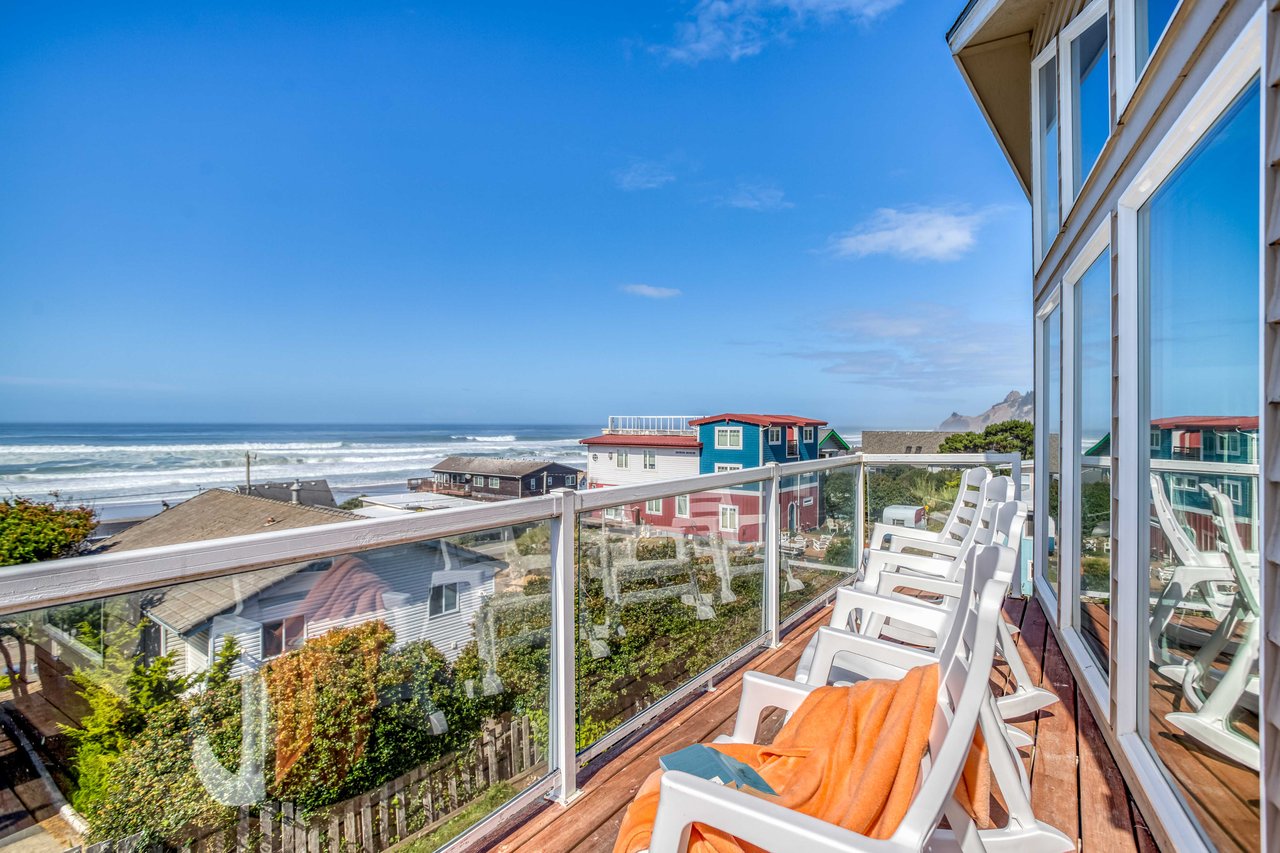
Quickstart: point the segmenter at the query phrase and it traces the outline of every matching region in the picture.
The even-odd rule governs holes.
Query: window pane
[[[1058,107],[1057,62],[1056,56],[1040,68],[1038,77],[1040,170],[1039,179],[1040,196],[1039,201],[1041,253],[1045,252],[1059,229]]]
[[[1110,133],[1108,35],[1108,21],[1105,14],[1071,44],[1072,123],[1073,173],[1074,194],[1077,194],[1096,161]]]
[[[1112,375],[1110,251],[1106,250],[1089,268],[1077,283],[1075,288],[1079,362],[1078,382],[1080,458],[1077,517],[1080,540],[1080,576],[1079,627],[1086,644],[1104,671],[1108,669],[1111,557],[1111,487],[1110,448]]]
[[[1046,421],[1043,433],[1046,437],[1047,483],[1046,530],[1046,560],[1044,575],[1056,592],[1059,578],[1059,560],[1057,541],[1061,471],[1061,309],[1059,305],[1045,320],[1045,363],[1044,386],[1046,390]]]
[[[1147,486],[1151,508],[1142,510],[1141,522],[1148,531],[1150,611],[1149,685],[1142,691],[1148,711],[1142,719],[1151,748],[1215,846],[1228,849],[1260,849],[1258,820],[1258,648],[1261,619],[1258,604],[1257,431],[1259,408],[1259,87],[1255,82],[1243,93],[1139,212],[1139,262],[1147,302],[1149,427],[1151,436]],[[1239,453],[1229,454],[1233,441],[1218,442],[1219,435],[1237,437]]]
[[[1139,75],[1145,67],[1155,46],[1169,23],[1178,0],[1134,0],[1135,5],[1136,71]]]

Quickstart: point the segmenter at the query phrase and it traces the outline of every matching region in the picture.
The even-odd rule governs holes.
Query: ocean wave
[[[456,440],[460,440],[480,442],[502,442],[509,443],[517,441],[517,436],[513,435],[496,435],[492,436],[478,435],[453,435],[449,438]]]

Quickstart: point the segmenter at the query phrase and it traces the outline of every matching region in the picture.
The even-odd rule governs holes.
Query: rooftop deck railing
[[[90,803],[97,841],[131,836],[196,839],[196,847],[252,836],[255,849],[274,850],[355,838],[376,848],[451,824],[419,850],[465,844],[539,798],[574,801],[578,770],[768,646],[777,646],[788,627],[827,601],[857,571],[870,514],[888,497],[879,480],[908,465],[924,472],[912,482],[941,500],[954,468],[980,464],[1008,468],[1020,483],[1020,459],[1006,454],[875,456],[857,454],[629,486],[572,491],[518,500],[6,568],[0,575],[0,620],[39,664],[18,703],[47,703],[76,720],[77,694],[96,679],[109,688],[125,668],[166,655],[184,684],[190,721],[171,745],[194,743],[186,773],[200,783],[185,801],[156,806]],[[342,707],[353,721],[346,742],[325,742],[320,722],[300,720],[298,708]],[[140,747],[114,765],[121,777],[105,780],[107,796],[125,799],[149,760]],[[230,708],[241,746],[204,734],[214,708]],[[66,761],[62,779],[74,775],[73,759],[53,745],[50,761]],[[246,733],[271,721],[276,743]],[[346,690],[337,706],[316,699],[325,690]],[[240,702],[218,697],[226,689],[239,690]]]
[[[604,434],[696,435],[697,430],[690,425],[690,421],[696,420],[698,416],[610,416]]]

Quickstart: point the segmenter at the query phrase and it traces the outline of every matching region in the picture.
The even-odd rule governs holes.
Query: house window
[[[743,466],[741,464],[731,463],[715,463],[714,468],[714,473],[720,473],[741,470]]]
[[[537,486],[537,478],[531,478],[528,482],[528,489],[532,491],[532,490],[536,490]]]
[[[1033,64],[1033,123],[1036,130],[1034,150],[1033,186],[1035,226],[1033,230],[1036,262],[1042,259],[1059,231],[1060,221],[1058,139],[1059,134],[1058,91],[1058,71],[1056,47],[1051,45]]]
[[[1179,1],[1177,0],[1133,0],[1135,47],[1135,76],[1140,76],[1165,30]]]
[[[498,477],[489,477],[489,488],[499,488],[500,484],[500,481]]]
[[[1224,456],[1234,456],[1240,454],[1240,433],[1234,432],[1230,433],[1216,433],[1217,440],[1218,452]]]
[[[742,429],[734,427],[718,427],[715,431],[715,449],[741,449],[742,445]]]
[[[624,469],[629,468],[629,452],[625,450],[618,450],[615,455],[615,464],[617,468]]]
[[[786,452],[787,457],[794,458],[799,456],[799,442],[793,439],[787,441]]]
[[[806,507],[814,505],[814,497],[804,497],[802,500],[802,505]]]
[[[650,500],[646,501],[645,508],[646,513],[650,515],[661,515],[663,511],[663,502],[660,498],[656,500]]]
[[[1171,478],[1172,487],[1177,490],[1188,491],[1194,491],[1198,489],[1199,482],[1197,476],[1193,475],[1173,475]]]
[[[1238,481],[1222,481],[1220,491],[1230,500],[1237,505],[1243,505],[1243,491],[1242,484]]]
[[[807,443],[814,440],[814,427],[805,427],[803,430],[803,441]]]
[[[566,475],[564,481],[566,487],[576,487],[577,480],[576,475]]]
[[[262,627],[262,653],[264,658],[270,658],[301,647],[306,637],[306,617],[300,615],[264,623]]]
[[[459,584],[454,583],[432,586],[429,604],[429,615],[433,617],[453,612],[458,610],[458,592]]]
[[[676,497],[675,510],[675,515],[679,517],[686,518],[690,517],[689,506],[689,495],[680,495]]]
[[[1099,156],[1111,130],[1108,37],[1108,23],[1105,0],[1096,4],[1096,11],[1082,16],[1064,31],[1064,56],[1070,64],[1061,101],[1069,106],[1068,124],[1070,145],[1071,199],[1076,197]]]
[[[768,440],[770,444],[777,444],[781,443],[781,436],[782,432],[780,427],[770,427],[768,431]]]
[[[1151,451],[1160,451],[1162,448],[1162,430],[1155,428],[1150,430],[1149,445]]]
[[[656,470],[656,460],[657,456],[656,451],[650,450],[645,450],[643,456],[643,468],[646,470]]]
[[[722,531],[728,531],[735,532],[738,530],[739,518],[739,512],[738,507],[731,505],[721,505],[719,509],[719,529]]]
[[[604,518],[613,521],[623,521],[625,517],[624,509],[620,507],[612,507],[604,509]]]

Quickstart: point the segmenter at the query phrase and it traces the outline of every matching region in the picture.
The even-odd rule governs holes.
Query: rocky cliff
[[[954,412],[938,426],[937,430],[954,432],[971,431],[981,431],[988,425],[1008,420],[1017,420],[1034,421],[1034,398],[1032,390],[1022,394],[1015,390],[1010,392],[1002,401],[994,405],[984,412],[975,416],[967,416]]]

